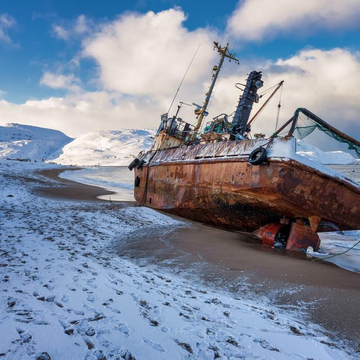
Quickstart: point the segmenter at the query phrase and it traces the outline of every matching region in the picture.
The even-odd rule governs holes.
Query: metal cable
[[[282,94],[283,86],[282,84],[280,91],[280,95],[278,107],[277,114],[277,116],[275,128],[275,132],[276,132],[278,125],[279,118],[280,114],[281,106]]]
[[[186,76],[192,64],[195,57],[196,56],[199,49],[201,45],[201,43],[200,43],[187,69],[184,75],[176,92],[169,108],[168,113],[169,114],[175,100],[181,87]]]

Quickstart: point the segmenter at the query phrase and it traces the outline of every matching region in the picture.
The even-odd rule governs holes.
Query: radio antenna
[[[186,76],[194,60],[201,45],[201,43],[200,43],[191,61],[190,62],[188,67],[182,79],[176,92],[169,108],[168,113],[169,114],[175,100],[181,87]]]

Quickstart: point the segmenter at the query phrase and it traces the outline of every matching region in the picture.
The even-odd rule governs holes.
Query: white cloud
[[[89,22],[85,16],[86,15],[79,15],[75,22],[74,28],[74,32],[78,34],[83,34],[89,31]]]
[[[70,136],[75,136],[92,131],[105,130],[111,130],[125,128],[148,128],[157,127],[159,116],[162,110],[158,104],[149,102],[145,99],[139,98],[134,99],[128,98],[120,98],[115,95],[108,92],[95,92],[72,95],[62,98],[51,97],[43,100],[30,100],[20,105],[14,104],[0,99],[0,123],[5,124],[11,122],[46,127],[60,130]]]
[[[76,78],[75,76],[71,74],[70,75],[56,74],[48,71],[43,74],[39,84],[47,86],[54,89],[64,89],[76,92],[80,91],[80,87],[78,84],[80,83],[80,79]]]
[[[11,45],[12,41],[8,34],[7,33],[7,29],[9,29],[15,26],[16,25],[16,21],[14,17],[10,16],[10,15],[5,13],[0,15],[0,41],[3,41]]]
[[[52,28],[53,33],[56,38],[63,40],[68,40],[70,37],[70,32],[63,27],[64,26],[56,25],[54,24]]]
[[[171,9],[157,13],[149,12],[143,15],[137,14],[127,14],[112,22],[103,26],[101,30],[90,37],[84,42],[84,55],[94,58],[99,65],[100,79],[104,88],[134,95],[171,96],[178,85],[198,45],[202,44],[200,50],[186,79],[186,84],[189,86],[209,73],[211,64],[215,55],[212,49],[212,42],[217,36],[213,31],[206,29],[199,29],[191,32],[186,29],[183,24],[186,19],[185,15],[181,10]]]
[[[315,29],[319,29],[323,28],[330,29],[338,28],[342,30],[351,27],[359,26],[360,10],[360,0],[354,0],[275,0],[246,0],[238,2],[238,6],[228,21],[228,30],[236,36],[244,40],[255,41],[270,37],[278,33],[290,33],[294,37],[294,32],[307,33]]]
[[[92,20],[88,19],[85,15],[79,15],[76,19],[68,21],[61,21],[61,25],[55,22],[52,26],[52,31],[55,37],[61,40],[67,41],[75,38],[78,39],[84,37],[92,28],[93,32],[95,26]]]

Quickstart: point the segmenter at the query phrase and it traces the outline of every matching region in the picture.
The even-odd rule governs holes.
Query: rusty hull
[[[255,145],[249,141],[237,150],[228,142],[213,144],[214,146],[195,145],[187,148],[175,148],[147,154],[147,164],[141,169],[135,169],[135,177],[140,177],[140,184],[135,189],[135,198],[138,203],[155,209],[161,210],[193,220],[227,229],[251,232],[267,224],[279,222],[281,218],[296,219],[315,219],[319,222],[318,231],[342,229],[343,230],[360,229],[360,189],[341,179],[330,176],[294,160],[272,158],[260,165],[254,166],[247,162],[247,155],[231,157],[231,154],[247,154],[255,146],[259,146],[259,140]]]

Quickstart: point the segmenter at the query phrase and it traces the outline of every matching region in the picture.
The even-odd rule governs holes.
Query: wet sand
[[[87,201],[105,201],[97,198],[99,196],[108,195],[110,196],[115,193],[104,189],[100,187],[92,186],[65,179],[59,177],[59,174],[65,171],[76,171],[81,169],[79,168],[67,168],[65,169],[57,169],[45,170],[37,172],[38,175],[44,176],[59,183],[60,183],[61,187],[41,187],[36,189],[36,192],[41,195],[53,197],[61,199],[65,199]]]
[[[358,336],[360,332],[360,274],[341,269],[330,263],[318,261],[314,262],[304,254],[297,252],[276,251],[268,247],[264,247],[248,235],[225,231],[191,222],[190,228],[177,229],[163,236],[159,234],[149,234],[145,237],[136,237],[120,242],[116,250],[119,255],[125,256],[141,263],[148,262],[171,269],[183,275],[189,274],[213,286],[232,292],[240,297],[245,296],[253,300],[255,296],[265,295],[274,304],[287,311],[301,311],[306,319],[322,326],[328,331],[335,334],[360,352],[360,342]]]
[[[277,251],[262,246],[248,235],[220,230],[189,221],[189,227],[177,229],[166,234],[155,233],[135,234],[133,238],[122,240],[114,251],[119,255],[140,263],[153,263],[184,275],[197,278],[213,286],[221,287],[232,292],[250,297],[264,295],[281,308],[291,311],[293,309],[303,311],[306,318],[324,327],[327,331],[338,334],[339,338],[345,340],[360,352],[360,340],[358,336],[360,332],[360,275],[337,267],[335,265],[319,261],[313,262],[302,253]],[[43,188],[38,192],[41,194],[74,200],[95,201],[97,196],[111,193],[102,189],[58,178],[58,174],[63,170],[42,171],[40,174],[61,182],[66,187],[56,188]]]

